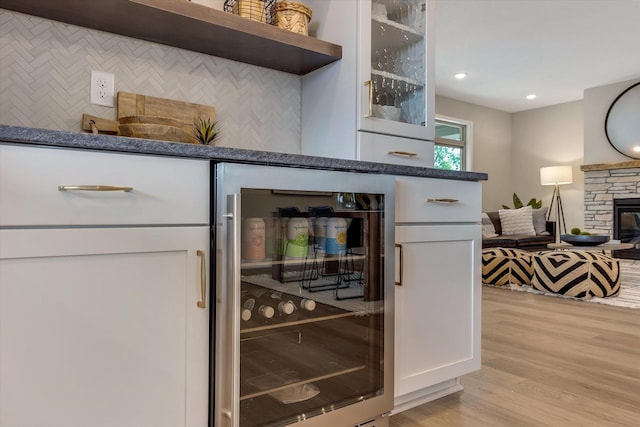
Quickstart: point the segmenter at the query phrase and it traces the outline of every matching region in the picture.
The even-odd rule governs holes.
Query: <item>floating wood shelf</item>
[[[154,42],[299,75],[304,75],[342,58],[342,47],[337,45],[250,20],[225,12],[183,0],[104,0],[89,2],[82,0],[0,0],[0,7],[11,10],[62,22]]]

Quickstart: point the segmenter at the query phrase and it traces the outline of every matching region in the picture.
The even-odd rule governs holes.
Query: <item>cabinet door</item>
[[[434,139],[434,87],[433,83],[434,67],[434,48],[433,37],[427,35],[433,32],[433,2],[422,0],[402,0],[396,1],[373,0],[359,2],[359,51],[358,72],[361,98],[358,117],[359,130],[418,139]]]
[[[368,138],[363,135],[393,136],[415,143],[432,140],[435,134],[434,123],[435,88],[433,79],[434,71],[434,18],[433,0],[362,0],[354,1],[332,0],[304,0],[318,18],[314,23],[315,37],[343,45],[343,59],[306,75],[302,79],[302,113],[301,150],[303,154],[347,159],[372,160],[385,156],[385,162],[409,164],[402,156],[387,156],[390,151],[404,151],[420,156],[433,149],[430,144],[423,148],[399,147],[398,140],[389,140],[386,148],[362,146],[370,141],[381,142],[382,138]],[[421,162],[419,166],[431,166],[431,158],[426,164]]]
[[[208,227],[103,228],[0,230],[0,425],[25,427],[174,426],[204,427],[207,423],[208,333],[209,304],[199,307],[210,245]]]
[[[480,368],[481,320],[480,316],[481,294],[480,264],[481,230],[479,225],[434,226],[396,226],[396,251],[396,281],[401,283],[395,287],[395,396],[401,396],[462,375]]]

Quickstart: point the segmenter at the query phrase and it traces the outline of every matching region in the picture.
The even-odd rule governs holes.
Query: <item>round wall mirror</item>
[[[634,159],[640,159],[640,82],[626,89],[614,100],[609,109],[605,121],[605,133],[610,144],[620,153]]]

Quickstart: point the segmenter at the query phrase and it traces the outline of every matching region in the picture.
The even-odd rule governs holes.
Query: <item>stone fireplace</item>
[[[621,222],[614,212],[614,200],[625,199],[625,203],[618,203],[622,206],[632,206],[635,198],[640,205],[640,161],[631,161],[621,163],[585,165],[580,168],[584,171],[584,229],[595,232],[609,234],[611,239],[621,239],[616,232],[616,228]],[[625,236],[621,236],[624,241]],[[640,259],[640,249],[638,255]]]

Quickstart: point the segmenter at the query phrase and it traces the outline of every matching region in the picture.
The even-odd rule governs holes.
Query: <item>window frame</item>
[[[460,127],[462,140],[458,141],[442,138],[434,137],[434,150],[436,146],[443,146],[461,148],[462,152],[461,161],[461,171],[468,171],[472,170],[472,151],[471,147],[472,133],[472,122],[466,120],[440,115],[435,116],[435,123],[438,124],[438,123]]]

